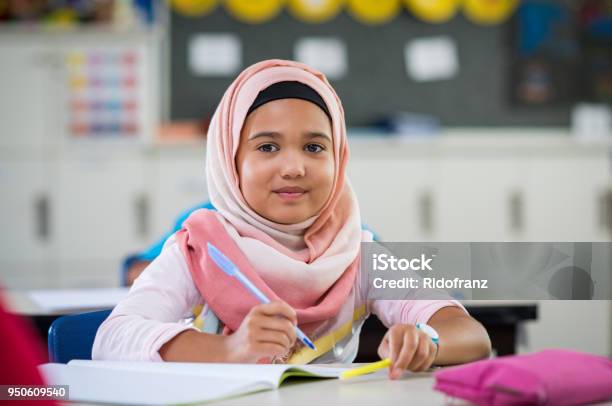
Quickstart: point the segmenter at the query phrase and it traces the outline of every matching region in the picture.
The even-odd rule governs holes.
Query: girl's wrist
[[[231,349],[233,347],[229,339],[232,336],[225,336],[214,334],[209,334],[190,329],[182,332],[170,340],[160,348],[159,353],[161,357],[164,361],[186,362],[240,362],[232,358],[236,354]]]
[[[234,333],[229,335],[220,335],[216,336],[221,340],[221,352],[223,355],[224,362],[231,363],[249,363],[253,360],[249,360],[246,355],[241,350],[243,347],[237,340],[238,337]]]
[[[238,355],[235,350],[235,346],[234,341],[232,335],[220,335],[219,337],[221,341],[221,351],[224,362],[232,363],[236,363],[240,362],[237,356]]]

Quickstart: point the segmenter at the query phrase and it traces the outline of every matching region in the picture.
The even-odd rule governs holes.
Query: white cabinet
[[[524,327],[524,341],[519,347],[519,352],[524,353],[544,350],[553,347],[571,349],[610,357],[612,353],[612,317],[610,317],[612,310],[612,301],[597,300],[593,301],[547,301],[538,301],[538,320],[534,322],[528,322]]]
[[[603,224],[602,213],[602,197],[612,185],[609,162],[605,159],[594,159],[590,156],[548,157],[531,158],[529,165],[529,176],[525,179],[527,239],[535,241],[585,241],[610,240],[610,234]]]
[[[15,288],[118,285],[121,259],[129,252],[139,250],[150,241],[151,192],[147,187],[145,175],[148,162],[143,141],[152,135],[157,122],[158,94],[158,50],[160,38],[152,31],[121,32],[85,29],[74,32],[27,31],[7,28],[0,35],[0,189],[2,204],[0,215],[0,283]],[[127,123],[136,122],[139,132],[132,137],[77,137],[70,134],[78,111],[79,118],[118,120],[116,112],[119,96],[135,102],[129,112],[119,117]],[[117,65],[118,55],[122,55],[121,66]]]
[[[608,241],[612,236],[612,171],[608,144],[580,144],[571,139],[567,133],[539,134],[535,130],[533,134],[499,135],[489,132],[487,136],[463,134],[424,142],[409,142],[392,139],[351,139],[350,176],[357,193],[364,222],[378,232],[381,238],[390,241]]]
[[[0,40],[0,149],[17,150],[27,149],[39,151],[57,141],[56,123],[54,120],[58,113],[57,96],[55,85],[57,71],[54,67],[57,61],[54,41],[44,39],[37,36],[21,36],[17,38],[10,34],[2,34]]]
[[[520,237],[521,220],[520,205],[521,194],[520,190],[521,180],[520,173],[525,170],[519,159],[507,156],[498,158],[478,156],[474,157],[448,157],[439,161],[431,175],[434,200],[435,239],[439,241],[496,241],[512,239]]]
[[[62,161],[59,165],[58,198],[56,215],[58,232],[57,238],[58,252],[62,286],[110,286],[119,284],[119,272],[121,260],[126,254],[142,248],[148,240],[148,210],[146,200],[147,193],[144,180],[144,164],[139,155],[131,157],[108,158],[84,155],[80,157]]]
[[[53,244],[53,236],[56,231],[51,214],[55,204],[52,196],[50,163],[36,160],[10,160],[0,158],[0,226],[0,267],[1,283],[10,288],[40,287],[53,284],[56,278],[56,271]]]
[[[430,200],[429,163],[425,160],[403,160],[399,158],[383,159],[375,157],[353,159],[349,166],[349,175],[357,196],[362,216],[362,221],[382,238],[388,241],[424,241],[431,235],[431,226],[429,218],[431,214]]]

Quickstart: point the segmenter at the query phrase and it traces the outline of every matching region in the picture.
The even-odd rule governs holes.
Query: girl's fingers
[[[396,362],[401,349],[402,341],[402,335],[396,330],[389,330],[389,337],[388,341],[389,349],[389,357],[393,366]]]
[[[388,330],[389,338],[389,357],[391,361],[392,369],[391,367],[389,371],[390,375],[394,375],[394,371],[398,360],[403,343],[404,339],[403,329],[399,328],[392,328]]]
[[[418,337],[418,342],[414,351],[414,356],[406,368],[412,371],[419,371],[422,366],[426,363],[430,355],[431,351],[431,340],[427,337],[423,337],[422,335]]]
[[[254,309],[257,309],[257,313],[267,316],[281,316],[289,320],[294,324],[297,324],[297,316],[295,310],[285,302],[278,301],[274,301],[269,303],[256,306]]]
[[[290,348],[295,344],[296,338],[295,332],[289,332],[282,330],[262,328],[261,327],[260,331],[275,335],[279,337],[278,341],[282,339],[282,344]],[[257,339],[259,342],[263,340]]]
[[[259,322],[259,326],[261,329],[277,331],[285,334],[291,342],[295,341],[296,337],[295,327],[292,322],[284,318],[274,317],[268,317],[262,317]]]
[[[430,368],[435,360],[436,354],[437,349],[435,344],[433,342],[429,343],[428,342],[429,350],[429,354],[425,361],[419,365],[413,370],[416,371],[424,371]]]
[[[267,357],[278,356],[282,356],[286,354],[288,350],[283,346],[275,343],[263,342],[257,345],[256,349],[257,353],[261,356]]]
[[[406,370],[409,366],[414,360],[417,355],[416,350],[418,346],[418,335],[410,330],[405,330],[401,337],[402,343],[400,351],[398,355],[397,361],[393,363],[393,367],[391,371],[391,377],[396,378],[400,376],[404,370]]]
[[[389,347],[388,336],[389,335],[385,334],[378,348],[377,352],[379,356],[381,359],[388,358],[389,356]]]
[[[382,358],[390,358],[391,362],[391,367],[389,370],[389,378],[394,379],[399,378],[406,369],[413,371],[419,371],[428,369],[433,363],[435,359],[437,349],[435,345],[427,335],[420,332],[412,326],[398,325],[389,329],[378,348],[378,355]]]
[[[257,333],[256,339],[256,343],[261,344],[263,343],[268,344],[274,344],[282,346],[286,351],[290,349],[293,343],[287,335],[282,332],[275,330],[260,329]]]

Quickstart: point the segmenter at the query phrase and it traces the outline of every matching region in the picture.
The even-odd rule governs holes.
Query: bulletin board
[[[207,118],[211,115],[233,77],[210,77],[194,75],[188,67],[188,43],[193,36],[202,33],[234,33],[240,38],[242,45],[242,67],[267,58],[293,59],[293,45],[300,38],[312,36],[335,36],[346,43],[349,70],[343,78],[331,81],[343,101],[348,126],[368,126],[390,112],[401,111],[436,116],[443,126],[480,126],[484,127],[505,126],[569,126],[571,103],[567,100],[533,108],[524,106],[513,99],[513,53],[516,24],[515,18],[499,25],[479,26],[458,15],[448,22],[441,24],[431,24],[420,21],[407,13],[401,13],[390,22],[377,26],[368,26],[360,23],[343,11],[329,22],[318,24],[301,23],[284,11],[268,23],[250,24],[239,22],[220,7],[204,17],[191,18],[175,13],[171,13],[170,42],[170,116],[174,120]],[[408,77],[404,60],[405,43],[413,39],[448,35],[455,42],[459,65],[458,73],[450,79],[427,82],[417,82]]]

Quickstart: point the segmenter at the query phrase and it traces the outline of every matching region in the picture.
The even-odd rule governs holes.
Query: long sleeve
[[[194,305],[201,303],[202,299],[192,279],[181,251],[173,235],[168,239],[161,253],[136,280],[127,297],[119,303],[100,327],[96,335],[92,351],[92,358],[99,360],[123,360],[162,361],[158,351],[164,344],[181,332],[192,327],[180,322],[181,318],[185,317]]]
[[[454,300],[375,300],[370,302],[370,311],[376,315],[386,327],[390,327],[396,324],[406,324],[427,323],[433,314],[444,307],[455,306],[467,311],[458,301]]]

